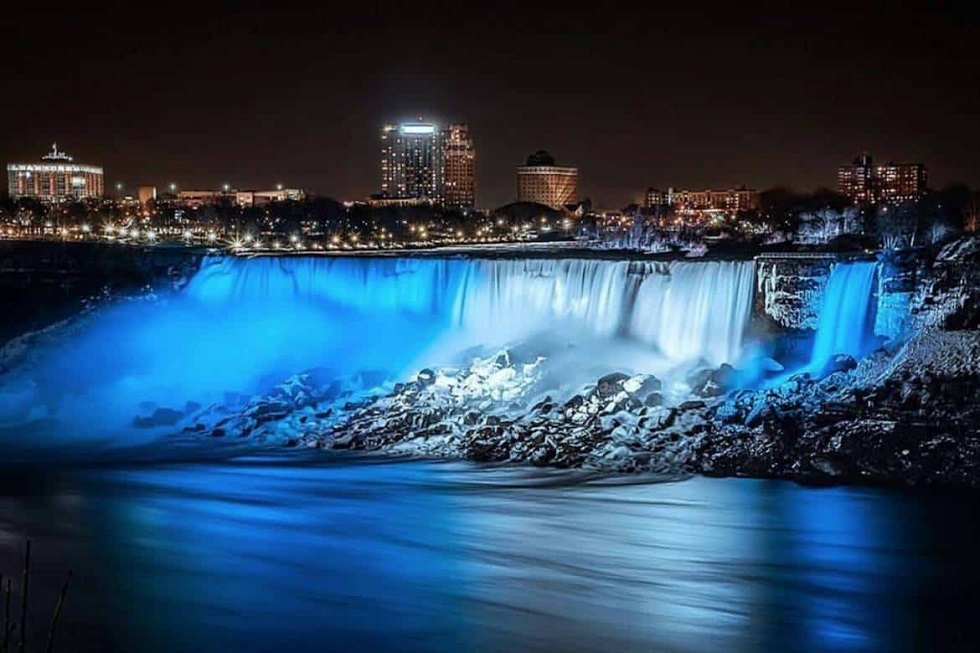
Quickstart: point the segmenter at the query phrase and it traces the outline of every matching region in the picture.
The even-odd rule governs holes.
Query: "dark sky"
[[[582,194],[607,207],[622,206],[648,186],[700,187],[789,185],[803,189],[834,184],[835,167],[867,149],[880,159],[925,161],[935,187],[958,181],[980,186],[980,31],[967,3],[920,9],[854,1],[849,9],[782,3],[761,10],[734,3],[667,8],[651,0],[638,9],[612,2],[590,2],[588,8],[529,1],[512,10],[503,4],[404,2],[381,4],[366,1],[326,2],[314,9],[272,2],[217,6],[174,2],[156,9],[101,2],[76,3],[63,12],[44,2],[14,2],[2,9],[0,43],[4,63],[0,155],[8,161],[36,158],[55,140],[80,160],[105,165],[109,183],[214,187],[226,181],[240,187],[269,187],[279,181],[343,199],[360,199],[379,188],[378,135],[382,122],[419,116],[470,123],[477,147],[478,203],[485,208],[514,200],[514,166],[537,148],[549,149],[561,163],[580,166]]]

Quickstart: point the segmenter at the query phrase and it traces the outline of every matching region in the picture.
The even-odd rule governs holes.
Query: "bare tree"
[[[970,232],[976,232],[980,227],[980,191],[974,191],[971,195],[969,200],[964,209],[965,229]]]

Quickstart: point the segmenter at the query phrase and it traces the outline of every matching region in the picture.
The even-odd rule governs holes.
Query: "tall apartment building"
[[[563,167],[557,165],[554,158],[547,151],[541,150],[528,157],[524,166],[517,166],[517,197],[519,202],[532,202],[548,206],[555,209],[560,209],[577,201],[578,187],[578,169],[573,167]]]
[[[446,206],[465,209],[475,207],[475,151],[473,141],[466,124],[452,124],[442,132],[443,192],[443,201]]]
[[[104,193],[104,172],[102,167],[75,163],[72,157],[64,151],[59,151],[55,143],[51,152],[41,158],[39,163],[12,163],[7,165],[9,195],[15,199],[27,197],[47,202],[57,202],[72,199],[100,198]]]
[[[438,126],[432,123],[417,122],[385,125],[382,130],[381,166],[382,180],[381,197],[385,199],[403,199],[439,203],[443,202],[443,165],[441,135]]]
[[[840,193],[859,203],[896,202],[915,200],[927,191],[927,168],[921,163],[897,163],[891,162],[876,166],[870,154],[865,153],[855,159],[850,165],[840,166],[838,170],[838,188]]]

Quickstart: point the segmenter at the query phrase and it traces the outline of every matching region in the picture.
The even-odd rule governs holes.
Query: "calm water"
[[[880,651],[969,649],[980,631],[979,496],[859,489],[813,489],[780,482],[704,479],[659,483],[520,469],[487,469],[459,463],[388,462],[359,458],[310,457],[302,453],[211,462],[50,470],[0,469],[0,571],[17,572],[24,537],[32,537],[35,555],[35,634],[45,634],[55,595],[69,567],[77,574],[62,621],[60,650],[99,651],[780,651],[791,650]]]

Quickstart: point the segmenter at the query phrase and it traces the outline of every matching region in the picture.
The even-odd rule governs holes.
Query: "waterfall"
[[[443,257],[208,257],[183,291],[155,302],[117,302],[81,321],[72,332],[33,352],[31,365],[0,379],[0,426],[31,420],[50,424],[52,432],[100,436],[130,430],[135,416],[159,406],[181,409],[189,400],[203,405],[225,405],[264,390],[298,372],[314,369],[343,379],[371,370],[371,378],[401,379],[425,366],[452,363],[463,350],[521,343],[552,360],[549,368],[566,384],[585,384],[612,370],[651,373],[669,381],[697,365],[739,361],[753,300],[753,262],[661,262],[582,259],[474,259]]]
[[[400,328],[408,321],[424,320],[429,327],[467,331],[474,342],[487,345],[500,344],[539,332],[569,328],[597,338],[621,338],[645,343],[673,362],[735,363],[741,352],[753,294],[754,266],[753,262],[655,262],[578,259],[484,259],[313,257],[225,257],[207,260],[185,293],[191,301],[224,310],[241,311],[243,306],[256,306],[267,312],[290,312],[303,305],[328,306],[333,313],[351,316],[389,316],[391,328]]]
[[[465,327],[481,329],[489,335],[506,334],[513,337],[538,329],[551,329],[569,323],[600,337],[618,336],[646,343],[674,362],[706,362],[714,365],[739,359],[753,296],[754,264],[750,262],[679,262],[659,263],[589,260],[532,259],[508,261],[474,261],[456,303],[457,322]]]
[[[868,334],[869,316],[876,262],[841,262],[835,265],[829,278],[819,313],[819,320],[810,365],[810,369],[819,370],[836,354],[847,354],[858,357],[865,352]]]

